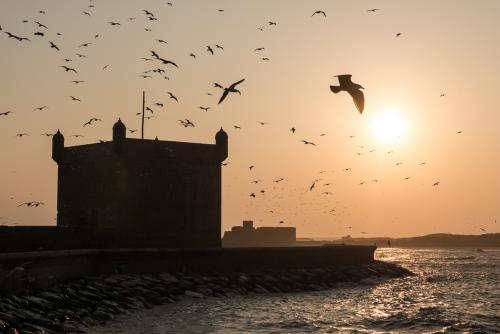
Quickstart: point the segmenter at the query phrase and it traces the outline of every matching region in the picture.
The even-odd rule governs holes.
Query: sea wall
[[[166,303],[172,303],[182,298],[223,298],[239,295],[317,291],[339,287],[347,288],[356,285],[375,285],[388,279],[403,277],[412,274],[407,270],[394,264],[377,261],[367,263],[341,264],[319,268],[299,269],[278,269],[217,272],[213,270],[206,272],[177,271],[152,274],[121,274],[87,277],[65,283],[56,284],[46,289],[31,290],[15,295],[0,296],[0,333],[84,333],[88,327],[108,321],[121,314]]]
[[[213,271],[222,272],[248,272],[266,270],[285,270],[323,268],[351,264],[364,264],[374,262],[375,246],[325,246],[318,247],[233,248],[229,249],[220,248],[202,249],[102,249],[28,252],[22,253],[0,253],[0,293],[6,293],[18,291],[28,288],[45,288],[55,283],[77,279],[82,277],[98,275],[107,275],[119,273],[139,274],[165,272],[209,272]]]

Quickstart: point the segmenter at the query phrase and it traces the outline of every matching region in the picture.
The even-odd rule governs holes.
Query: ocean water
[[[105,326],[93,328],[89,333],[139,333],[143,334],[190,333],[500,333],[500,250],[487,250],[480,252],[473,250],[415,250],[393,249],[378,249],[375,258],[400,264],[416,273],[416,276],[386,281],[372,281],[361,284],[339,284],[336,288],[318,292],[240,296],[224,298],[192,299],[187,297],[179,302],[121,316]]]

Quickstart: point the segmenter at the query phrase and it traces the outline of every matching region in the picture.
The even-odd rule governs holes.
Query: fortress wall
[[[339,246],[307,247],[240,248],[225,249],[221,248],[199,249],[105,249],[83,250],[49,251],[18,253],[0,253],[0,293],[10,293],[28,288],[44,288],[55,283],[72,280],[87,276],[104,275],[119,273],[148,273],[188,271],[193,272],[254,272],[264,270],[283,270],[324,268],[347,264],[362,264],[374,262],[375,246]]]

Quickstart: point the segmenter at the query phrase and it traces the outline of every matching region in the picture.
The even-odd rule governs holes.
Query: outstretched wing
[[[179,66],[175,63],[171,61],[167,60],[165,60],[165,64],[170,64],[176,67],[177,67]]]
[[[352,84],[351,77],[353,76],[349,74],[345,74],[343,75],[339,75],[337,76],[340,84],[342,86],[348,86]]]
[[[362,114],[364,109],[364,95],[362,91],[360,90],[350,90],[347,92],[351,95],[359,113]]]
[[[224,90],[224,91],[218,103],[218,104],[222,103],[225,98],[226,98],[229,93],[229,90]]]
[[[229,89],[234,89],[236,86],[244,81],[245,81],[245,79],[241,79],[241,80],[236,82],[231,85]]]

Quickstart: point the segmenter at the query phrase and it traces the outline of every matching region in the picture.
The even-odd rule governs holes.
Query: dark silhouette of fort
[[[0,240],[7,240],[0,249],[8,248],[7,244],[14,248],[53,249],[61,248],[130,247],[208,248],[221,246],[221,162],[228,157],[228,135],[221,129],[215,134],[215,144],[206,144],[126,138],[126,126],[119,120],[113,125],[113,141],[68,147],[64,147],[64,135],[59,130],[52,138],[52,157],[58,166],[57,227],[18,227],[0,231]]]

